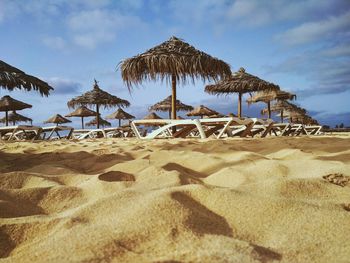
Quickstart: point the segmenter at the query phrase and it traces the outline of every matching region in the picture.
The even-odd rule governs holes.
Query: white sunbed
[[[74,129],[73,127],[67,126],[52,126],[48,127],[42,127],[42,131],[44,135],[43,135],[42,139],[44,140],[61,139],[63,138],[70,139],[73,133]],[[61,131],[68,131],[68,135],[66,136],[61,136],[59,132],[63,132]],[[56,137],[52,137],[54,133],[58,136]],[[46,133],[50,133],[49,134],[46,138]]]
[[[226,117],[222,118],[193,119],[177,120],[166,119],[154,120],[135,120],[131,122],[131,127],[138,139],[170,138],[184,138],[188,137],[201,138],[203,139],[213,135],[216,138],[231,137],[235,135],[243,137],[247,136],[254,123],[253,119],[241,119],[234,117]],[[156,126],[158,128],[148,133],[143,134],[139,128],[141,126]],[[176,131],[174,133],[172,129],[176,127]]]
[[[322,126],[320,125],[305,125],[304,128],[308,136],[309,135],[318,135],[322,134],[321,132]]]
[[[42,131],[42,128],[37,126],[22,125],[18,125],[16,126],[12,126],[0,127],[0,139],[9,140],[34,140],[39,139],[40,135]]]
[[[75,139],[81,140],[83,139],[102,138],[106,138],[106,132],[103,130],[105,129],[75,129],[72,134],[72,138]]]

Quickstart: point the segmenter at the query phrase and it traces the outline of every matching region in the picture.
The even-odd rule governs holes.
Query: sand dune
[[[167,140],[145,141],[113,139],[70,142],[63,141],[32,143],[0,143],[0,262],[167,262],[171,261],[188,262],[350,262],[350,208],[350,137],[320,137],[211,140]]]

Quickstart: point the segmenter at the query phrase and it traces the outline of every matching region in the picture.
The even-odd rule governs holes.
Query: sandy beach
[[[135,139],[108,139],[84,141],[26,142],[0,143],[0,262],[7,262],[175,262],[349,262],[350,256],[350,176],[350,136],[322,136],[316,137],[210,140],[169,140],[139,141]]]

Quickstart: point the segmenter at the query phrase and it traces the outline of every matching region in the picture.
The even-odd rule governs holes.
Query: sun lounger
[[[41,127],[35,126],[20,125],[16,126],[12,126],[0,127],[0,139],[9,140],[34,140],[39,139],[42,129]]]
[[[306,125],[305,127],[304,125],[305,132],[306,130],[307,135],[320,135],[321,133],[322,126],[320,125]]]
[[[51,126],[49,127],[42,127],[43,136],[42,137],[43,140],[50,140],[66,138],[66,139],[70,139],[73,133],[74,129],[73,127],[67,126]],[[69,133],[65,136],[60,134],[60,132],[63,132],[66,131]],[[57,137],[53,137],[53,133],[57,135]],[[48,135],[46,138],[46,134],[48,134]]]
[[[79,139],[77,140],[96,138],[106,138],[106,132],[103,130],[105,129],[77,129],[73,131],[72,136],[73,139]]]
[[[250,136],[253,137],[257,135],[258,135],[262,138],[266,137],[268,134],[272,134],[272,131],[274,127],[274,123],[272,119],[261,119],[253,118],[251,119],[255,122],[254,123],[249,133]]]
[[[197,138],[207,138],[211,136],[218,138],[237,136],[244,137],[248,135],[250,130],[254,124],[254,120],[250,119],[242,119],[234,117],[226,117],[222,118],[193,119],[179,120],[172,120],[168,119],[154,120],[135,120],[130,124],[137,138],[142,139],[167,138],[184,138],[188,137]],[[140,126],[150,126],[150,124],[159,128],[157,128],[146,134],[142,134],[140,130]],[[176,132],[173,132],[173,127],[176,127]]]

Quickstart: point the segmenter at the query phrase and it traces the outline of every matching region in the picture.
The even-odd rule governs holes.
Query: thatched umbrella
[[[13,124],[14,125],[19,122],[31,122],[32,124],[32,119],[17,113],[15,111],[9,114],[8,115],[8,121],[12,122]],[[6,117],[4,117],[0,119],[1,124],[2,123],[6,123]]]
[[[155,104],[149,108],[149,111],[160,111],[169,112],[169,119],[171,119],[172,103],[172,96],[169,96],[165,99]],[[176,111],[189,111],[193,110],[193,107],[189,105],[187,105],[183,103],[179,100],[176,100]]]
[[[211,80],[216,80],[231,75],[230,66],[225,62],[196,49],[187,43],[175,37],[171,37],[170,39],[155,47],[146,51],[146,52],[125,60],[121,62],[121,73],[124,81],[130,90],[133,83],[137,85],[138,84],[145,80],[166,80],[172,83],[172,119],[176,119],[176,83],[180,81],[185,84],[188,78],[192,79],[193,82],[194,79]]]
[[[0,86],[11,91],[15,89],[15,88],[19,89],[23,89],[27,91],[35,90],[39,91],[41,95],[49,96],[50,90],[54,89],[47,83],[33,76],[28,75],[24,72],[8,64],[1,60],[0,61]]]
[[[97,126],[97,128],[99,128],[99,126],[96,125],[100,125],[99,124],[103,127],[110,127],[111,125],[111,123],[105,120],[99,116],[98,118],[96,117],[92,120],[90,122],[86,123],[86,126],[93,126]]]
[[[7,127],[8,125],[8,111],[12,111],[21,110],[32,107],[32,105],[19,101],[7,95],[5,96],[3,96],[0,100],[0,111],[4,111],[5,113],[5,121]]]
[[[198,106],[200,107],[197,107],[193,110],[186,114],[188,116],[201,116],[199,117],[203,118],[203,116],[208,116],[219,115],[219,113],[214,110],[211,109],[202,105]]]
[[[59,124],[68,123],[72,122],[69,119],[65,118],[59,114],[57,114],[53,116],[47,120],[42,123],[48,124],[46,123],[52,123],[56,124],[56,126]]]
[[[296,99],[296,95],[285,91],[279,90],[274,90],[266,91],[267,90],[258,92],[247,100],[248,104],[259,102],[264,102],[267,104],[268,114],[268,118],[271,118],[271,101],[275,100],[279,101]],[[283,112],[281,112],[282,114],[282,119],[283,117]]]
[[[117,111],[107,116],[106,115],[106,119],[118,119],[119,121],[119,128],[121,125],[121,119],[125,120],[126,119],[128,120],[133,119],[136,117],[126,112],[119,108]]]
[[[81,106],[74,111],[64,116],[67,117],[81,117],[82,130],[83,128],[84,130],[84,117],[87,117],[96,116],[96,112],[87,108],[88,107],[82,106]]]
[[[153,112],[149,114],[143,118],[144,120],[155,119],[163,119],[161,117],[156,114],[156,113]]]
[[[279,100],[281,101],[278,101],[270,107],[270,112],[272,111],[275,112],[280,112],[281,122],[283,122],[284,117],[284,113],[285,111],[290,112],[294,112],[299,114],[304,115],[306,114],[306,110],[292,103],[288,102],[284,100]],[[269,109],[267,108],[266,108],[261,111],[262,114],[265,114],[269,112]]]
[[[93,85],[93,90],[87,92],[82,95],[75,98],[71,100],[67,103],[69,108],[74,108],[78,106],[89,106],[96,105],[96,116],[100,116],[99,109],[100,105],[102,105],[106,108],[115,107],[115,106],[122,107],[128,107],[130,104],[127,100],[121,99],[104,91],[100,89],[97,81],[95,79],[94,87]],[[99,128],[99,118],[97,118],[97,128]]]
[[[230,77],[212,85],[208,85],[205,87],[205,91],[211,94],[218,95],[223,94],[238,93],[238,117],[242,117],[242,95],[245,93],[249,93],[257,91],[266,90],[279,90],[279,86],[261,79],[257,77],[246,72],[244,68],[240,68],[237,72],[233,73]]]

